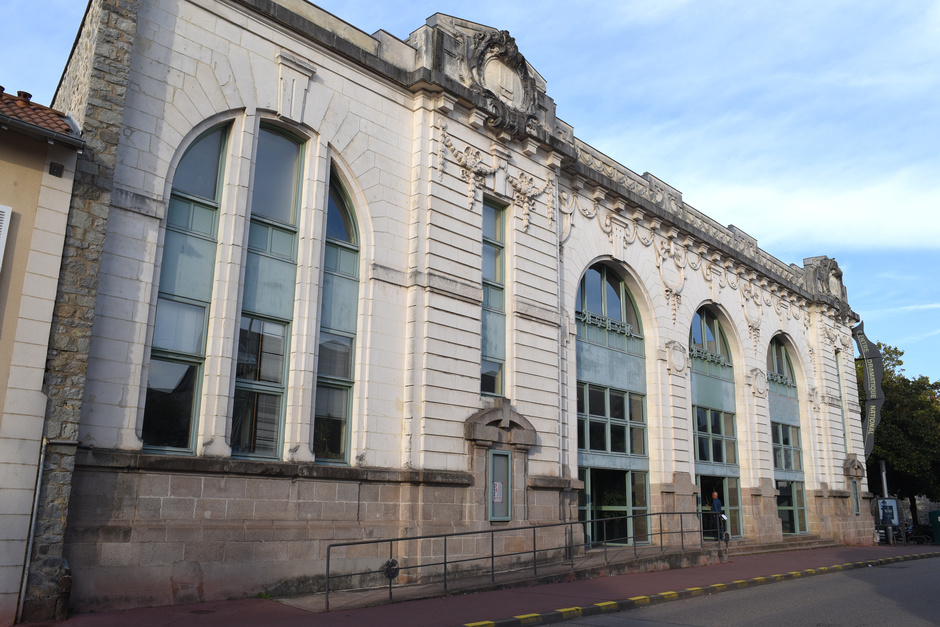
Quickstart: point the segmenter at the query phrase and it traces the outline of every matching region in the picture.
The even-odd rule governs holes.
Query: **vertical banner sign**
[[[864,332],[864,323],[860,321],[860,324],[852,329],[852,335],[858,347],[860,357],[859,361],[863,362],[865,397],[859,400],[864,401],[864,409],[862,418],[865,443],[865,454],[866,458],[870,455],[874,442],[874,432],[881,419],[880,413],[884,398],[882,388],[883,368],[882,357],[876,344],[870,342]]]

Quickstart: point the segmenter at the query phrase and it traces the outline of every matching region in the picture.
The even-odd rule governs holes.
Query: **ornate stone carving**
[[[446,161],[445,147],[461,167],[460,177],[468,183],[468,196],[469,208],[472,210],[476,202],[479,191],[485,187],[485,178],[498,171],[506,168],[506,164],[490,154],[491,161],[496,162],[496,166],[487,166],[482,163],[483,159],[482,152],[473,148],[468,145],[463,151],[457,151],[446,129],[446,125],[442,124],[440,129],[442,145],[441,152],[441,173],[443,174]]]
[[[544,186],[540,190],[534,186],[534,178],[523,172],[517,177],[508,176],[507,180],[514,192],[513,197],[514,205],[520,210],[523,223],[522,231],[527,231],[530,219],[530,214],[535,211],[535,199],[548,192],[549,203],[548,212],[549,224],[552,224],[553,209],[551,202],[554,195],[554,180],[550,175]]]
[[[677,341],[670,340],[665,342],[665,346],[667,361],[667,367],[669,371],[675,374],[681,374],[686,370],[688,363],[687,348]]]
[[[525,138],[538,123],[537,113],[538,95],[535,78],[531,74],[524,56],[520,53],[514,39],[506,30],[478,32],[461,36],[466,52],[466,62],[469,70],[470,88],[484,95],[487,103],[487,113],[486,124],[495,130],[506,132],[516,140]]]
[[[752,392],[757,398],[766,398],[768,387],[767,377],[764,371],[758,368],[751,368],[748,379],[748,384],[751,386]]]

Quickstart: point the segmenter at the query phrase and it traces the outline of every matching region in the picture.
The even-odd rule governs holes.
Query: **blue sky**
[[[683,192],[683,200],[724,224],[734,224],[758,239],[761,247],[788,264],[819,254],[837,258],[844,272],[850,303],[866,324],[868,337],[904,349],[906,374],[940,377],[940,1],[839,1],[581,0],[527,2],[427,0],[382,1],[322,0],[318,5],[366,32],[383,29],[403,40],[437,11],[510,31],[521,51],[546,80],[559,117],[575,127],[576,135],[638,173],[650,172]],[[85,7],[82,0],[0,0],[0,22],[8,26],[0,44],[0,82],[8,91],[29,90],[37,102],[50,103]]]

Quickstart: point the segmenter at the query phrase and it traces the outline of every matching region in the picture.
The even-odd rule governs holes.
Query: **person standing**
[[[719,539],[724,539],[725,534],[723,520],[724,522],[724,517],[722,513],[722,503],[717,492],[718,491],[713,491],[711,508],[714,513],[715,511],[716,517],[717,527],[719,535]]]

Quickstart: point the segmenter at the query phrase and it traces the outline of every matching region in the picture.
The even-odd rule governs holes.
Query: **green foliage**
[[[928,377],[922,375],[914,378],[906,377],[903,367],[903,351],[895,347],[884,345],[879,342],[878,346],[882,353],[884,369],[883,388],[885,399],[881,414],[881,422],[876,430],[873,450],[867,461],[870,489],[880,493],[880,459],[886,462],[889,492],[912,502],[915,496],[925,496],[932,500],[940,500],[940,381],[931,382]],[[860,398],[864,398],[861,365],[857,365]]]

